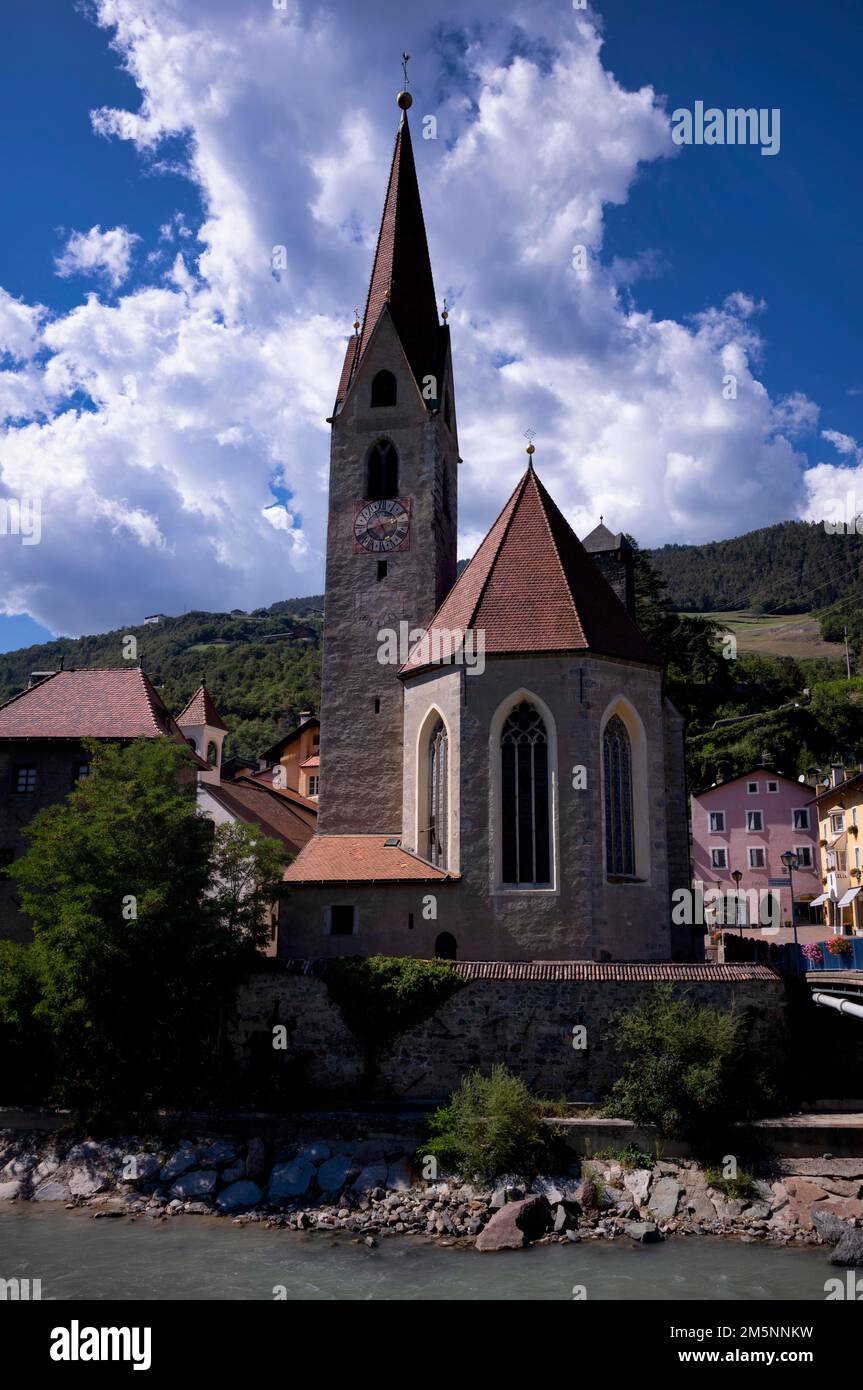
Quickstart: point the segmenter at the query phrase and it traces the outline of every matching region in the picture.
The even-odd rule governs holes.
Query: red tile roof
[[[313,755],[308,758],[299,766],[304,769],[315,768],[319,768],[320,764],[320,755]]]
[[[314,835],[314,826],[302,810],[274,791],[248,781],[232,781],[216,785],[206,784],[203,790],[234,817],[247,823],[259,825],[266,835],[280,839],[292,855],[297,855]]]
[[[228,728],[219,715],[212,698],[203,682],[177,717],[177,722],[180,727],[201,726],[205,724],[229,733]]]
[[[781,979],[779,973],[764,964],[730,964],[647,962],[506,962],[460,961],[455,964],[456,970],[470,980],[588,981],[609,980],[624,982],[682,981],[699,982]]]
[[[337,402],[343,401],[382,313],[387,306],[417,382],[425,376],[439,374],[447,332],[440,324],[407,114],[403,113],[397,134],[365,311],[360,336],[348,342]]]
[[[250,782],[257,785],[262,785],[275,794],[286,798],[317,816],[318,810],[318,804],[316,800],[305,797],[292,788],[280,787],[273,784],[274,767],[253,774],[249,773],[241,773],[232,781],[241,782]]]
[[[297,884],[307,884],[369,882],[444,881],[459,877],[429,864],[399,845],[389,847],[386,842],[391,836],[370,835],[315,835],[284,875],[285,880]]]
[[[530,465],[469,564],[465,568],[430,624],[433,630],[484,632],[486,655],[585,650],[656,665],[662,664],[594,563]],[[401,672],[408,675],[433,663],[416,647]]]
[[[138,668],[60,671],[6,702],[0,709],[0,738],[76,739],[85,737],[129,739],[139,737],[172,736],[186,744],[176,723],[146,674]]]

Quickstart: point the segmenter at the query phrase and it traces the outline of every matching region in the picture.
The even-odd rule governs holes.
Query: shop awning
[[[809,905],[811,907],[816,907],[822,905],[831,898],[829,892],[824,892],[812,899]]]
[[[856,897],[861,891],[861,887],[851,887],[838,902],[837,907],[841,909],[852,905]]]

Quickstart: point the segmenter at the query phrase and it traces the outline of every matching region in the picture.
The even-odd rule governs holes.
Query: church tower
[[[332,418],[321,717],[321,780],[318,831],[325,834],[400,833],[402,827],[403,691],[397,672],[407,653],[396,654],[385,634],[426,628],[456,579],[458,449],[449,332],[438,313],[408,121],[411,97],[406,91],[399,94],[400,119],[364,315],[349,341]]]

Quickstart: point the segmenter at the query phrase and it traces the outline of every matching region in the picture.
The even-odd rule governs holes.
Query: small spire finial
[[[604,524],[603,523],[603,514],[600,514],[600,525]]]
[[[397,96],[397,105],[405,112],[411,107],[413,100],[408,90],[409,82],[407,71],[407,65],[410,60],[410,54],[404,51],[402,57],[403,77],[404,85],[402,90]]]
[[[359,310],[355,308],[355,319],[353,325],[355,331],[355,335],[359,336],[360,323],[359,314]]]
[[[446,323],[448,319],[449,315],[449,310],[448,310],[446,297],[444,297],[442,313],[441,314],[442,320]]]
[[[536,451],[532,441],[535,436],[535,431],[528,429],[523,433],[529,442],[526,451],[529,457],[531,465],[532,467],[532,457]]]

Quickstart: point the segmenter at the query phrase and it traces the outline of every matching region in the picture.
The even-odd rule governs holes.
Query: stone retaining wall
[[[509,973],[522,972],[523,978],[472,978],[429,1019],[405,1032],[379,1060],[379,1088],[392,1096],[413,1099],[446,1096],[470,1068],[488,1069],[496,1062],[504,1062],[535,1090],[572,1101],[601,1099],[615,1079],[618,1067],[606,1036],[613,1016],[642,1002],[653,978],[670,978],[676,995],[685,994],[695,1002],[724,1010],[731,1004],[751,1018],[753,1047],[765,1057],[784,1044],[784,987],[779,977],[763,966],[710,967],[706,966],[623,967],[591,965],[580,972],[574,967],[556,967],[559,974],[585,974],[592,978],[532,978],[530,966],[508,967]],[[250,978],[242,991],[234,1037],[239,1056],[246,1061],[269,1048],[274,1024],[286,1025],[288,1038],[287,1059],[302,1060],[308,1084],[323,1090],[349,1090],[362,1080],[362,1052],[321,980],[311,974],[263,973]],[[573,1048],[573,1028],[584,1027],[586,1047]],[[648,971],[649,978],[631,978]]]

